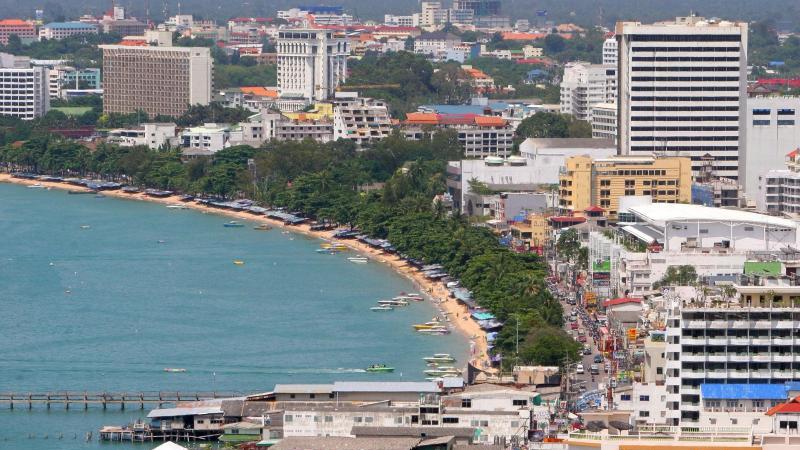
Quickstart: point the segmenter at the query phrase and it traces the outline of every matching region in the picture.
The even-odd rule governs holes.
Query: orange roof
[[[117,45],[128,46],[148,46],[148,44],[145,40],[139,39],[124,39]]]
[[[476,125],[481,126],[505,126],[507,122],[504,118],[493,116],[476,116],[474,119]]]
[[[509,32],[505,32],[501,34],[503,40],[531,40],[542,39],[546,37],[546,34],[542,33],[529,33]]]
[[[463,69],[470,77],[475,78],[490,78],[489,76],[482,71],[478,69],[474,68],[466,68],[468,69]]]
[[[800,155],[800,148],[797,148],[786,155],[787,157],[792,158],[796,157],[799,153]]]
[[[407,114],[407,122],[411,123],[420,124],[428,124],[435,125],[439,123],[439,118],[437,114],[433,113],[427,113],[411,112]]]
[[[241,92],[245,94],[249,94],[257,96],[275,98],[278,96],[278,91],[274,90],[263,87],[255,86],[248,86],[244,87],[240,87]]]
[[[32,26],[31,24],[23,20],[19,19],[2,19],[4,20],[0,20],[0,26]]]
[[[800,397],[796,397],[784,403],[775,406],[771,408],[765,413],[767,416],[771,416],[777,413],[792,414],[796,414],[800,413]]]

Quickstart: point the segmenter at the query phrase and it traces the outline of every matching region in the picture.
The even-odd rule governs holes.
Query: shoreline
[[[457,331],[465,336],[469,342],[468,359],[475,367],[492,372],[488,351],[487,335],[469,315],[467,307],[459,304],[456,299],[450,297],[449,292],[442,283],[425,278],[422,274],[398,256],[382,252],[356,240],[337,240],[332,237],[335,231],[312,231],[307,223],[289,226],[278,220],[271,219],[262,215],[255,215],[248,212],[226,210],[215,208],[192,201],[183,203],[177,195],[166,197],[152,197],[141,193],[126,193],[119,190],[100,191],[104,196],[122,199],[153,202],[165,205],[176,204],[186,205],[186,209],[190,209],[204,213],[210,213],[245,221],[267,224],[276,229],[285,230],[329,242],[336,241],[376,262],[387,265],[397,274],[409,280],[428,300],[434,308],[440,311],[437,315],[444,313]],[[85,187],[56,182],[13,178],[9,173],[3,172],[0,176],[0,183],[5,183],[30,186],[37,184],[49,189],[83,191],[91,191]]]

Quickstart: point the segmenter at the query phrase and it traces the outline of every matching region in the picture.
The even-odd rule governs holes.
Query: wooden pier
[[[31,409],[36,405],[45,405],[48,409],[53,405],[63,405],[67,409],[74,405],[88,409],[90,405],[96,405],[106,409],[110,405],[119,405],[124,410],[126,406],[141,409],[145,409],[145,404],[161,406],[173,403],[237,397],[245,395],[238,392],[179,392],[153,391],[131,392],[101,392],[79,391],[53,391],[55,392],[37,393],[30,392],[24,393],[18,393],[0,392],[0,404],[8,404],[11,410],[20,405]]]

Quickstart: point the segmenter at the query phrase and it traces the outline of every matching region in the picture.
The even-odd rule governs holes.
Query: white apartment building
[[[430,59],[438,61],[447,59],[448,52],[452,52],[461,42],[459,37],[450,33],[440,32],[435,32],[431,33],[424,33],[417,37],[414,42],[414,53],[426,55]]]
[[[547,184],[559,184],[559,172],[565,165],[566,159],[572,156],[588,155],[594,158],[604,158],[616,155],[616,148],[613,141],[609,139],[579,138],[528,138],[520,144],[520,155],[526,159],[529,167],[538,183]]]
[[[384,25],[388,26],[399,27],[415,27],[419,26],[420,19],[419,14],[402,16],[387,14],[384,17]]]
[[[448,10],[442,7],[442,2],[421,2],[421,12],[419,18],[419,26],[425,28],[429,28],[446,23],[448,20]]]
[[[606,39],[603,44],[602,51],[602,65],[610,65],[616,67],[618,64],[618,43],[615,36],[613,36]]]
[[[405,138],[409,140],[421,140],[433,136],[426,128],[433,126],[445,129],[453,129],[457,131],[457,137],[464,150],[464,156],[470,158],[500,157],[501,158],[510,156],[513,149],[514,130],[509,121],[501,117],[489,116],[476,116],[421,114],[411,113],[402,131]],[[432,115],[433,119],[429,121],[424,119]],[[414,120],[414,117],[422,117],[422,120]]]
[[[747,49],[747,24],[691,16],[678,18],[674,21],[645,25],[638,22],[617,22],[616,33],[619,39],[619,143],[622,154],[650,154],[655,151],[691,155],[694,171],[700,171],[703,155],[713,155],[714,172],[719,176],[735,179],[739,176],[739,155],[745,143],[745,124]]]
[[[208,151],[214,153],[230,146],[230,126],[223,124],[207,123],[201,126],[188,128],[183,130],[180,137],[183,149],[192,149]]]
[[[26,120],[30,120],[44,115],[50,110],[49,81],[49,70],[45,67],[31,67],[29,58],[0,53],[0,115],[17,117]]]
[[[786,169],[776,170],[770,170],[758,176],[758,187],[757,206],[758,210],[773,214],[788,213],[793,214],[800,213],[800,149],[796,149],[785,156]]]
[[[343,139],[353,140],[358,147],[383,139],[391,134],[393,127],[387,104],[380,100],[359,97],[357,92],[340,92],[335,94],[334,101],[334,140]]]
[[[593,105],[590,109],[590,121],[592,132],[592,138],[597,139],[606,139],[611,140],[616,144],[618,135],[617,122],[617,115],[618,111],[616,103],[600,103]]]
[[[613,391],[614,405],[614,409],[632,412],[631,422],[637,426],[646,425],[667,425],[667,412],[665,408],[667,391],[666,386],[662,383],[642,383],[636,382],[631,385]]]
[[[617,93],[617,87],[616,66],[591,64],[584,62],[572,62],[565,65],[563,78],[560,87],[560,105],[562,114],[570,114],[580,120],[590,120],[591,106],[601,103],[606,103],[615,101]]]
[[[172,145],[176,143],[176,123],[144,123],[140,127],[124,129],[117,129],[109,131],[107,142],[123,147],[142,146],[146,146],[153,150],[157,150],[167,145]]]
[[[800,338],[797,322],[800,318],[800,286],[735,286],[736,294],[733,301],[714,306],[711,302],[691,302],[674,295],[667,297],[666,361],[667,411],[668,425],[688,425],[700,423],[704,408],[731,408],[723,414],[728,423],[716,423],[720,426],[755,425],[751,422],[739,424],[738,420],[747,420],[745,405],[740,405],[741,398],[761,400],[758,395],[748,398],[740,388],[740,399],[727,398],[732,404],[722,403],[707,392],[703,402],[703,385],[722,384],[758,385],[777,384],[800,379],[800,365],[797,361],[796,344]],[[768,405],[749,405],[762,415]]]
[[[347,57],[349,53],[349,45],[344,35],[328,30],[302,29],[287,29],[279,32],[277,41],[278,65],[278,88],[281,98],[285,100],[296,100],[302,107],[312,102],[325,100],[332,96],[337,86],[346,81],[347,71]]]
[[[270,140],[285,141],[300,141],[308,139],[318,142],[329,142],[333,140],[334,130],[333,122],[329,119],[317,120],[293,120],[279,113],[272,113],[265,110],[260,113],[250,117],[247,122],[241,122],[241,129],[231,132],[231,145],[238,145],[243,144],[257,147]]]
[[[744,188],[745,194],[751,199],[755,199],[759,196],[758,185],[760,177],[769,171],[783,168],[786,160],[786,155],[800,145],[800,97],[777,96],[775,97],[751,97],[747,99],[746,120],[746,145],[740,154],[739,169],[739,179]]]
[[[98,34],[98,28],[95,24],[76,21],[71,22],[55,22],[46,24],[39,28],[38,37],[39,35],[39,40],[59,40],[76,35],[89,34]]]

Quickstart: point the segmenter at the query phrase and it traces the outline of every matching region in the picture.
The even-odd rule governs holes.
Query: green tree
[[[523,120],[519,125],[516,131],[517,136],[521,138],[564,138],[569,136],[569,121],[563,114],[539,112]]]

